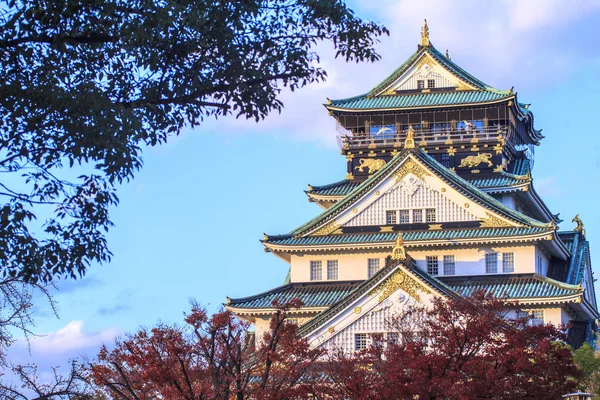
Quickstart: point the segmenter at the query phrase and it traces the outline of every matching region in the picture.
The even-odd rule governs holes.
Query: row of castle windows
[[[493,274],[498,273],[498,263],[500,254],[501,256],[502,273],[510,273],[514,272],[514,253],[508,251],[507,253],[488,253],[485,257],[486,273]],[[444,276],[457,274],[455,266],[456,263],[454,255],[444,255],[442,258],[442,270]],[[313,281],[323,280],[323,262],[320,260],[310,260],[310,280]],[[440,275],[440,261],[438,256],[426,256],[427,272],[431,275]],[[338,260],[326,260],[327,268],[326,273],[327,280],[337,280],[339,265]],[[378,272],[381,266],[379,258],[369,258],[367,261],[367,273],[369,279]]]
[[[386,210],[386,225],[398,224],[421,223],[425,222],[427,223],[436,222],[436,210],[433,208],[426,209],[418,209]]]
[[[320,260],[310,260],[310,280],[313,281],[323,280],[323,262]],[[338,267],[339,265],[338,260],[326,260],[327,265],[326,276],[327,280],[338,280]],[[369,278],[379,271],[380,267],[380,258],[370,258],[367,262],[368,276]]]
[[[488,253],[485,257],[486,273],[493,274],[498,273],[498,267],[499,253]],[[514,272],[514,253],[509,252],[507,253],[501,253],[502,257],[502,273],[510,273]],[[443,275],[455,275],[455,255],[443,255]],[[431,275],[440,275],[439,260],[439,256],[426,256],[427,272]]]

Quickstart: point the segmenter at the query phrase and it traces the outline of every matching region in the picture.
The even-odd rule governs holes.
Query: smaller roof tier
[[[492,189],[510,189],[514,187],[518,187],[528,185],[532,180],[529,175],[516,175],[504,172],[500,172],[492,175],[477,177],[474,179],[468,179],[468,182],[479,189],[489,191]]]
[[[454,91],[452,92],[428,93],[407,94],[372,97],[364,95],[338,100],[333,100],[327,106],[328,109],[335,110],[380,110],[401,109],[456,105],[480,104],[490,103],[514,97],[514,95],[501,93],[482,91]]]
[[[331,184],[319,186],[310,186],[310,189],[305,192],[312,194],[323,196],[344,196],[352,191],[360,185],[360,182],[346,180],[342,180]]]
[[[514,275],[516,274],[507,274],[503,275],[464,277],[438,277],[455,291],[462,296],[469,296],[475,292],[481,290],[487,293],[490,293],[497,297],[505,297],[509,299],[555,298],[574,295],[582,293],[582,289],[576,285],[572,285],[557,281],[540,275],[534,274]]]
[[[494,227],[495,228],[450,229],[415,231],[402,231],[405,243],[441,240],[446,241],[476,239],[505,238],[524,237],[552,233],[554,228],[534,227],[514,227],[500,228]],[[384,233],[344,234],[338,235],[295,237],[291,235],[270,236],[268,243],[273,245],[294,246],[326,246],[360,244],[372,244],[377,243],[392,246],[398,236],[397,232],[388,232]]]
[[[278,237],[304,236],[317,227],[333,219],[340,213],[349,208],[372,188],[393,173],[400,164],[408,157],[413,156],[427,168],[449,185],[468,198],[480,205],[505,218],[530,227],[541,227],[554,230],[554,227],[529,217],[520,212],[514,210],[479,189],[449,170],[419,148],[403,149],[382,168],[356,187],[353,191],[324,212],[286,235],[267,235],[266,243]]]
[[[273,300],[283,304],[294,299],[300,299],[305,307],[316,308],[327,307],[341,299],[347,295],[363,282],[357,281],[336,282],[321,282],[299,283],[292,283],[278,287],[260,294],[243,298],[233,299],[228,299],[227,306],[238,309],[269,309],[273,308]]]

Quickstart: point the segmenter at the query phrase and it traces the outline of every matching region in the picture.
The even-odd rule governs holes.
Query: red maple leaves
[[[114,399],[131,399],[199,400],[208,399],[294,399],[303,398],[371,400],[380,399],[554,399],[576,388],[579,372],[572,362],[571,351],[563,345],[564,336],[556,327],[548,325],[532,326],[526,318],[514,319],[514,307],[502,300],[479,293],[468,299],[435,300],[432,309],[412,308],[388,323],[393,335],[373,335],[373,345],[364,351],[351,354],[333,351],[327,354],[322,350],[311,348],[306,340],[298,337],[296,324],[286,323],[285,315],[288,311],[301,305],[298,301],[278,306],[268,333],[262,338],[255,338],[247,331],[249,324],[239,320],[226,310],[209,316],[204,309],[195,306],[185,319],[186,325],[182,327],[160,325],[150,330],[142,330],[119,341],[111,351],[104,347],[92,369],[93,381]]]

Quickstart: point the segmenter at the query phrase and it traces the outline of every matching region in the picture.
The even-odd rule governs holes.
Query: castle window
[[[428,88],[434,88],[435,86],[435,79],[428,79]]]
[[[367,348],[367,334],[365,333],[358,333],[356,334],[355,335],[355,349],[356,351],[360,351]]]
[[[392,224],[396,224],[397,222],[397,212],[394,210],[389,210],[387,211],[386,212],[386,224],[390,225]]]
[[[399,213],[400,217],[399,218],[399,223],[402,224],[406,224],[410,223],[410,214],[409,210],[400,210]]]
[[[338,278],[338,260],[328,260],[327,263],[327,279],[330,280],[337,280]]]
[[[544,323],[544,311],[542,310],[538,310],[536,311],[532,311],[531,316],[532,316],[531,323],[533,325],[543,325]]]
[[[498,261],[498,257],[497,253],[489,253],[485,255],[486,267],[486,273],[496,273],[498,272],[497,267]]]
[[[514,272],[514,253],[510,252],[512,253],[503,253],[503,272],[505,273],[509,273]]]
[[[434,209],[426,209],[426,222],[428,223],[432,222],[436,222],[436,210]]]
[[[432,275],[438,275],[439,271],[438,262],[438,256],[426,256],[427,268],[427,272]]]
[[[322,262],[320,261],[310,261],[310,280],[322,280]]]
[[[369,258],[368,261],[368,277],[371,278],[372,276],[376,274],[380,267],[379,259],[377,258],[373,259]]]
[[[421,209],[414,209],[413,212],[413,223],[422,223],[423,221],[423,210]]]
[[[527,319],[527,325],[544,325],[544,310],[527,311],[519,310],[516,314],[516,319]]]
[[[391,333],[387,333],[387,340],[388,346],[391,345],[395,345],[399,344],[399,340],[400,336],[398,332],[389,332]]]
[[[424,89],[425,87],[425,81],[423,80],[417,80],[417,89]]]
[[[450,155],[446,153],[442,153],[440,159],[440,163],[444,166],[448,168],[450,168]]]
[[[454,275],[455,273],[455,256],[453,255],[445,255],[443,259],[444,276],[445,275]]]
[[[542,275],[542,265],[543,263],[542,258],[539,254],[537,257],[536,269],[536,273]]]

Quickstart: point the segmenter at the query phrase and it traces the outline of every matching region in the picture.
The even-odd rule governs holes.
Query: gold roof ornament
[[[422,46],[426,46],[426,47],[430,46],[429,35],[429,30],[426,19],[424,19],[424,24],[421,30],[421,38],[420,45]]]
[[[445,55],[448,60],[451,60],[451,58],[450,58],[448,49],[446,49],[446,51]]]
[[[412,126],[412,124],[410,124],[408,129],[404,147],[407,149],[410,149],[415,148],[414,135],[414,130]]]
[[[573,218],[572,222],[576,223],[577,225],[574,229],[575,232],[580,232],[584,234],[585,234],[585,232],[583,228],[583,223],[579,217],[579,214],[578,214]]]
[[[404,246],[403,237],[401,232],[398,232],[398,235],[392,252],[392,256],[391,256],[393,260],[405,261],[407,259],[406,252]]]

